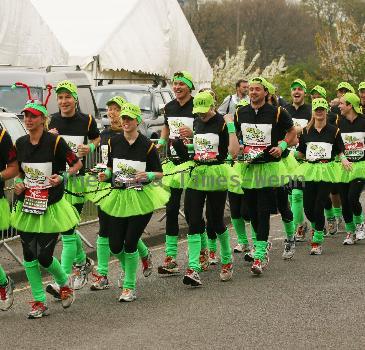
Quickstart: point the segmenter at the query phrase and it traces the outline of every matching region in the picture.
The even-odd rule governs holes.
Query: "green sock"
[[[4,284],[5,286],[8,282],[7,276],[4,270],[0,264],[0,285],[4,286]]]
[[[239,245],[240,244],[248,244],[248,240],[246,232],[245,223],[244,219],[242,218],[235,219],[231,218],[231,222],[237,235]]]
[[[33,260],[35,261],[28,262],[24,261],[23,263],[25,270],[26,275],[30,285],[32,294],[35,302],[36,301],[46,303],[46,295],[43,289],[41,274],[39,265],[38,260]]]
[[[209,251],[216,252],[217,248],[217,239],[208,239],[208,247]]]
[[[342,211],[342,207],[335,207],[333,208],[334,212],[334,216],[337,218],[341,218],[343,216]]]
[[[199,259],[200,255],[201,247],[201,239],[200,234],[188,234],[187,239],[188,237],[188,253],[189,255],[188,260],[189,260],[188,264],[189,268],[197,272],[201,271]]]
[[[293,219],[295,227],[296,227],[304,222],[304,218],[303,199],[303,191],[298,189],[293,189],[292,192],[292,200],[291,209],[293,213]]]
[[[165,249],[166,256],[170,256],[176,259],[178,250],[178,236],[171,236],[166,234],[165,240],[166,244]]]
[[[354,233],[356,228],[355,229],[355,224],[353,221],[349,223],[345,223],[345,226],[346,232]]]
[[[363,214],[361,214],[357,216],[355,215],[353,215],[353,220],[356,226],[358,224],[362,224],[364,221],[364,219]]]
[[[326,219],[331,219],[335,218],[335,213],[333,207],[330,208],[332,209],[325,209],[325,215]]]
[[[255,248],[254,257],[255,261],[257,259],[261,261],[263,261],[265,257],[266,253],[267,243],[266,241],[256,241]]]
[[[293,238],[295,230],[295,226],[293,221],[288,222],[284,222],[283,220],[282,224],[283,222],[284,229],[287,237],[290,241]]]
[[[68,277],[67,275],[62,268],[57,258],[53,257],[53,260],[51,264],[46,270],[47,271],[53,276],[55,281],[59,286],[63,286],[67,283]]]
[[[142,258],[147,257],[148,253],[148,249],[147,247],[142,240],[143,239],[139,239],[138,243],[137,244],[137,248],[140,258]]]
[[[97,262],[98,260],[97,271],[98,273],[103,276],[107,276],[108,274],[108,265],[110,257],[110,255],[109,238],[105,237],[98,236],[97,241]]]
[[[324,240],[324,232],[322,231],[315,230],[314,233],[312,240],[313,243],[316,243],[321,244]]]
[[[72,273],[73,262],[74,262],[76,255],[77,248],[76,243],[76,234],[71,234],[73,235],[62,235],[62,240],[63,246],[61,256],[61,266],[68,276]]]
[[[78,230],[75,230],[76,236],[76,241],[77,249],[76,253],[75,262],[77,265],[84,265],[86,262],[86,254],[84,250],[82,241]]]
[[[314,229],[315,229],[315,222],[311,222],[311,228]]]
[[[207,249],[208,245],[208,238],[206,230],[205,232],[200,235],[201,241],[201,250],[203,250]]]
[[[222,264],[227,264],[232,263],[232,252],[230,244],[230,238],[228,229],[222,233],[217,235],[220,243],[220,255]]]
[[[252,224],[250,225],[251,227],[251,233],[252,241],[254,245],[255,247],[256,245],[257,240],[256,237],[256,233]]]
[[[125,257],[125,275],[123,283],[123,288],[134,289],[136,288],[136,283],[138,266],[139,256],[138,251],[137,251],[133,253],[123,253]]]

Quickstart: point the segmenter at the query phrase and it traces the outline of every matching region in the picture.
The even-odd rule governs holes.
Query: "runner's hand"
[[[224,114],[224,119],[226,123],[233,122],[234,122],[234,118],[233,118],[232,114],[226,114],[225,116]]]
[[[191,138],[193,135],[193,131],[188,127],[184,125],[185,126],[180,127],[179,129],[180,137],[183,138]]]
[[[48,132],[53,133],[51,134],[58,135],[59,134],[58,130],[55,128],[51,128],[53,129],[48,130]]]
[[[62,179],[60,175],[56,174],[54,174],[49,177],[46,177],[49,179],[49,183],[50,183],[52,187],[54,187],[62,183]]]
[[[138,182],[146,182],[148,178],[147,177],[147,173],[145,172],[137,172],[135,175],[135,181]]]
[[[103,182],[106,181],[107,177],[105,173],[104,172],[100,172],[99,174],[98,172],[98,180],[99,182]]]
[[[269,151],[270,155],[271,155],[276,158],[279,158],[280,157],[282,153],[282,149],[279,147],[274,147]]]
[[[83,157],[87,155],[90,151],[90,149],[89,145],[79,145],[78,148],[78,153],[77,151],[78,156]]]
[[[23,191],[24,193],[25,188],[24,183],[17,183],[16,185],[15,183],[14,190],[15,194],[19,196]]]
[[[342,165],[346,171],[351,171],[352,169],[352,163],[347,159],[345,158],[341,160]]]

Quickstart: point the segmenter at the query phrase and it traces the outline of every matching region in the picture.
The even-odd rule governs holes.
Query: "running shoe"
[[[73,303],[75,299],[75,294],[73,286],[73,281],[71,276],[70,276],[65,286],[60,287],[60,293],[62,305],[64,309],[69,308]]]
[[[317,243],[311,243],[311,248],[310,255],[321,255],[322,253],[322,245]]]
[[[131,289],[123,288],[122,292],[119,298],[119,302],[131,302],[135,300],[136,300],[136,291],[133,289]]]
[[[60,292],[60,288],[57,283],[53,282],[55,283],[49,284],[46,287],[46,292],[52,295],[56,301],[60,301],[61,299]]]
[[[233,267],[232,263],[227,263],[229,264],[223,264],[221,268],[220,276],[220,280],[224,282],[232,279],[233,271]]]
[[[180,273],[178,264],[174,258],[170,256],[167,256],[164,261],[163,265],[158,267],[158,274],[163,275],[176,275]]]
[[[328,218],[327,221],[327,229],[326,236],[331,235],[333,235],[337,233],[338,229],[337,225],[337,221],[335,217],[331,218]]]
[[[150,251],[149,249],[146,257],[141,258],[143,273],[144,277],[149,277],[152,273],[153,266],[152,259],[152,255]]]
[[[356,242],[356,234],[349,232],[346,235],[346,237],[343,242],[343,245],[354,245]]]
[[[261,261],[259,259],[255,259],[251,267],[251,273],[255,275],[259,275],[262,274],[263,270]]]
[[[185,273],[183,280],[183,283],[186,285],[190,285],[194,287],[201,286],[202,284],[199,274],[195,271],[191,269],[188,268]]]
[[[118,288],[123,289],[123,285],[125,274],[123,270],[121,270],[121,272],[117,282],[118,286]]]
[[[292,240],[285,239],[284,242],[284,251],[282,255],[282,257],[284,260],[288,260],[293,258],[295,251],[295,239],[290,239]]]
[[[295,238],[297,242],[302,242],[306,241],[306,234],[308,230],[308,226],[307,222],[303,222],[302,224],[298,226],[295,234]]]
[[[238,243],[234,248],[234,252],[237,253],[245,253],[250,251],[250,245],[248,244],[242,244]]]
[[[100,275],[99,273],[95,271],[96,272],[92,273],[93,280],[91,286],[90,285],[90,290],[95,291],[109,289],[110,287],[110,285],[107,276]]]
[[[254,261],[254,255],[255,249],[253,246],[250,251],[246,253],[245,253],[244,257],[244,261],[251,263]]]
[[[209,254],[209,261],[210,265],[217,265],[218,263],[218,258],[216,254],[216,252],[212,251],[210,251]]]
[[[356,239],[357,240],[361,240],[365,239],[365,233],[364,224],[357,224],[356,227],[355,231]]]
[[[75,265],[74,270],[74,282],[73,280],[75,290],[79,290],[81,289],[87,284],[88,280],[88,276],[93,270],[94,265],[94,261],[91,259],[87,257],[86,259],[86,263],[83,265]]]
[[[3,285],[0,285],[0,310],[2,311],[6,311],[10,309],[12,307],[14,299],[13,291],[14,289],[14,283],[12,279],[8,276],[7,279],[7,284]]]
[[[200,255],[199,260],[202,272],[203,271],[207,271],[209,267],[209,253],[208,249],[204,249],[200,251]]]
[[[45,303],[38,301],[32,301],[31,303],[30,301],[31,307],[31,311],[27,314],[28,319],[34,319],[43,317],[49,315],[49,310],[46,304],[47,303]]]

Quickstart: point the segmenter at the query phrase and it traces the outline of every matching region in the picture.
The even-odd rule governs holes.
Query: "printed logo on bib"
[[[102,163],[105,165],[107,165],[108,159],[108,145],[101,145],[101,151]]]
[[[26,188],[25,193],[22,210],[23,212],[32,214],[41,215],[45,213],[47,209],[48,197],[48,189],[30,188]]]
[[[359,160],[363,158],[364,156],[364,143],[365,133],[363,132],[356,132],[352,133],[342,133],[341,135],[345,146],[345,150],[344,152],[345,156],[351,160]]]
[[[297,119],[293,118],[292,120],[293,120],[294,127],[299,127],[303,128],[307,126],[308,122],[308,120],[306,119]]]
[[[326,160],[331,159],[331,154],[333,145],[328,143],[322,142],[308,142],[307,145],[306,154],[306,158],[307,160],[312,162],[320,160]]]
[[[75,136],[65,135],[61,135],[61,136],[66,142],[73,152],[79,157],[81,156],[78,153],[78,146],[83,144],[84,142],[84,137],[82,136]]]
[[[194,149],[196,154],[194,158],[196,160],[204,161],[215,160],[217,155],[218,155],[219,135],[212,133],[205,134],[196,134],[193,141],[194,145]]]
[[[243,140],[245,145],[243,149],[243,157],[244,161],[250,162],[261,157],[262,157],[266,148],[271,145],[271,136],[272,124],[256,124],[242,123],[241,128]]]
[[[51,187],[51,186],[47,177],[52,175],[52,162],[47,162],[45,163],[22,163],[22,169],[25,173],[24,184],[26,188],[47,188]]]
[[[186,126],[192,130],[193,130],[193,124],[194,120],[193,118],[185,117],[169,117],[168,119],[168,123],[170,131],[169,138],[172,139],[178,138],[180,137],[179,128]]]
[[[114,180],[114,184],[121,187],[124,186],[127,188],[141,188],[142,184],[136,182],[135,177],[136,173],[145,171],[146,167],[146,162],[135,161],[131,160],[119,159],[113,158],[113,173],[115,177]]]

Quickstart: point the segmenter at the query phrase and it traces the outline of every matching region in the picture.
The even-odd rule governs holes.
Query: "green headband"
[[[26,103],[26,105],[24,107],[23,111],[29,110],[33,109],[38,111],[44,114],[44,116],[48,116],[48,112],[46,107],[44,105],[34,102],[28,102],[30,103]]]
[[[181,71],[175,73],[172,79],[173,82],[178,81],[180,81],[184,83],[192,90],[196,89],[195,88],[193,82],[192,76],[189,72],[185,71]]]

